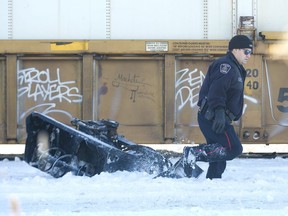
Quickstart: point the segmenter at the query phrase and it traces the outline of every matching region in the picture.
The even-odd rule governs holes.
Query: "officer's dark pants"
[[[227,151],[227,153],[224,159],[222,158],[218,162],[217,160],[210,162],[209,161],[209,166],[206,177],[207,178],[211,179],[216,178],[221,178],[224,171],[226,167],[226,162],[227,160],[231,160],[238,156],[242,153],[243,148],[241,143],[233,127],[228,120],[227,122],[226,120],[225,131],[225,132],[221,134],[216,134],[212,129],[212,127],[213,121],[208,120],[204,118],[203,114],[198,113],[198,120],[199,126],[206,140],[207,144],[203,144],[206,145],[212,144],[214,143],[218,143],[222,145]]]

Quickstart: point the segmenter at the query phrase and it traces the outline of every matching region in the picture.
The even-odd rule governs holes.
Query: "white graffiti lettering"
[[[20,122],[21,121],[28,115],[32,112],[34,111],[38,111],[38,110],[43,114],[49,115],[47,114],[51,113],[60,113],[65,115],[68,116],[69,119],[72,119],[73,116],[68,112],[67,111],[54,109],[56,106],[56,104],[54,103],[46,103],[44,104],[40,104],[32,107],[27,110],[21,114],[20,118]]]
[[[82,95],[79,94],[79,89],[76,87],[70,87],[70,85],[75,84],[75,81],[64,81],[66,82],[61,81],[59,68],[57,68],[56,75],[56,79],[52,80],[50,76],[50,72],[48,68],[46,71],[40,71],[34,68],[30,68],[21,70],[17,71],[18,79],[18,86],[19,84],[18,93],[18,98],[26,94],[28,98],[32,98],[36,102],[39,97],[45,100],[52,101],[59,100],[59,102],[66,101],[70,103],[82,103]]]
[[[198,69],[197,68],[192,71],[189,70],[189,68],[187,68],[176,72],[176,77],[179,77],[176,81],[175,85],[176,89],[176,93],[175,98],[179,103],[176,104],[178,105],[177,109],[180,110],[184,107],[187,103],[192,107],[196,106],[199,94],[199,90],[203,83],[205,76],[202,71],[198,71]]]

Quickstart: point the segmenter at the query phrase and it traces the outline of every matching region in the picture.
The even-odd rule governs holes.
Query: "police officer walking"
[[[244,84],[246,76],[246,71],[243,66],[250,59],[253,49],[253,45],[251,41],[247,36],[241,35],[235,35],[229,42],[229,47],[226,55],[216,60],[210,65],[199,94],[198,107],[199,105],[198,120],[199,126],[206,140],[207,144],[203,144],[193,147],[184,147],[183,152],[183,156],[184,170],[189,170],[188,167],[192,167],[198,161],[210,162],[206,177],[210,179],[221,178],[226,166],[226,161],[231,160],[240,155],[243,149],[242,145],[231,123],[238,120],[241,116],[243,111],[244,89]]]

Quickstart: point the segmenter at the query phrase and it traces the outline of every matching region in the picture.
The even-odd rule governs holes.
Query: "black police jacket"
[[[210,65],[199,94],[198,106],[200,106],[201,102],[203,98],[207,97],[208,108],[214,110],[219,107],[222,107],[226,110],[233,113],[236,118],[233,120],[238,120],[241,116],[243,111],[244,91],[244,86],[246,75],[246,71],[242,65],[240,65],[234,56],[230,51],[226,55],[216,60]]]

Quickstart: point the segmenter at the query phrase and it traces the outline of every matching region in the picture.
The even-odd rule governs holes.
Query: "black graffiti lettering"
[[[153,86],[150,84],[145,82],[145,78],[135,74],[122,74],[122,73],[117,75],[117,79],[116,77],[112,82],[112,86],[117,88],[121,88],[119,87],[126,89],[130,91],[130,95],[129,99],[133,101],[134,102],[136,102],[136,95],[137,97],[139,96],[140,98],[139,91],[140,90],[143,92],[147,92],[146,87],[148,87]],[[154,101],[154,94],[153,92],[153,96],[141,97],[147,99]]]

